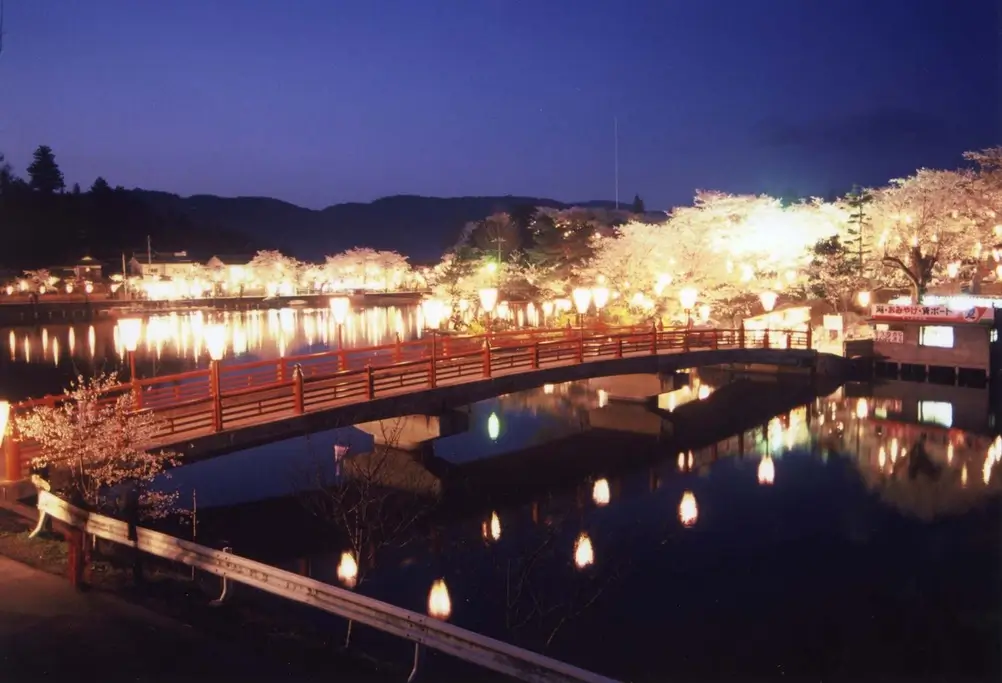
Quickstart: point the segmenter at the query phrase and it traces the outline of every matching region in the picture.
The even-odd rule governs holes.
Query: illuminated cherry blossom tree
[[[56,407],[40,406],[15,419],[21,437],[36,441],[42,453],[30,463],[37,468],[48,467],[53,482],[70,500],[85,504],[91,510],[114,513],[118,508],[115,500],[128,488],[134,486],[138,492],[140,509],[144,516],[159,517],[173,511],[177,497],[176,492],[165,492],[154,485],[168,477],[166,468],[178,464],[179,457],[175,452],[154,450],[155,437],[164,430],[164,424],[150,411],[136,411],[132,392],[112,392],[119,383],[115,374],[86,379],[81,376],[66,392],[64,400]]]
[[[975,175],[967,171],[949,171],[921,169],[909,178],[892,180],[889,186],[874,191],[872,209],[874,227],[878,233],[876,256],[890,273],[890,281],[909,285],[916,301],[920,300],[930,284],[954,264],[955,269],[976,270],[978,264],[987,254],[993,240],[993,218],[974,190]]]

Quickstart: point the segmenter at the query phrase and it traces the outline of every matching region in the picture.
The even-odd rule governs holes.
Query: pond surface
[[[987,390],[896,383],[844,387],[820,397],[799,383],[753,380],[707,370],[700,375],[653,378],[663,389],[655,404],[624,401],[607,379],[550,386],[477,403],[464,410],[467,428],[428,443],[419,455],[391,453],[392,484],[423,516],[383,545],[374,541],[358,554],[342,518],[333,512],[305,531],[296,520],[315,516],[307,492],[319,484],[359,479],[373,437],[350,427],[182,467],[171,481],[189,502],[194,491],[209,533],[240,535],[237,550],[337,585],[342,552],[355,552],[363,578],[354,590],[424,613],[433,581],[443,578],[451,599],[450,622],[622,680],[998,679],[1000,658],[1000,512],[1001,449],[992,432],[994,414]],[[445,658],[432,658],[428,675],[460,679],[472,675]],[[406,662],[407,647],[360,631],[352,639],[389,651]],[[234,519],[261,520],[251,532],[238,529]],[[333,445],[349,446],[348,455],[335,462]],[[334,630],[344,623],[316,614]]]
[[[209,358],[204,335],[207,324],[221,323],[227,331],[224,363],[237,363],[313,353],[337,349],[339,338],[338,327],[328,309],[284,308],[235,312],[223,311],[189,311],[146,316],[135,360],[138,377],[149,377],[208,367]],[[0,328],[0,396],[10,400],[61,392],[75,376],[117,371],[127,379],[129,367],[127,354],[114,318],[103,318],[92,323],[39,325]],[[388,344],[421,337],[424,326],[420,306],[370,307],[352,310],[341,328],[340,341],[346,349]]]

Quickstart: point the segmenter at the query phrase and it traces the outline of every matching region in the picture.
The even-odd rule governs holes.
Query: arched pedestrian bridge
[[[529,330],[478,336],[433,335],[417,341],[236,364],[211,363],[208,369],[136,380],[109,391],[108,401],[132,391],[138,409],[154,411],[166,426],[154,446],[176,450],[192,458],[224,453],[332,428],[410,414],[435,415],[478,400],[553,383],[624,374],[659,373],[724,364],[755,364],[814,368],[818,359],[808,332],[747,331],[743,329],[658,330],[653,328],[567,328],[555,330]],[[10,433],[4,442],[6,481],[24,478],[29,461],[37,454],[37,446]],[[12,406],[15,415],[41,405],[56,405],[63,397],[48,396]]]

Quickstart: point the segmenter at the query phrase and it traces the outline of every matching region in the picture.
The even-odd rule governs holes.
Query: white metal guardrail
[[[38,492],[39,530],[47,516],[109,541],[136,548],[145,553],[185,564],[224,578],[224,594],[227,580],[232,580],[342,617],[529,683],[618,683],[611,679],[420,614],[252,560],[140,527],[136,529],[136,540],[130,540],[128,523],[105,516],[89,513],[66,502],[44,489]]]

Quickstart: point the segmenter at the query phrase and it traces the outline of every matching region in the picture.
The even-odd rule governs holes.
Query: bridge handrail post
[[[293,381],[293,391],[294,413],[300,415],[304,413],[304,380],[302,366],[297,362],[293,367],[293,371],[292,375]]]
[[[770,328],[766,327],[763,332],[763,342],[762,347],[767,349],[770,347],[769,338],[769,329]]]
[[[683,330],[683,351],[687,353],[690,349],[690,333],[692,332],[691,328],[687,326]]]
[[[366,371],[366,385],[367,399],[372,400],[375,396],[375,391],[373,369],[371,364],[367,363],[365,367]]]
[[[806,349],[810,351],[813,347],[812,341],[812,327],[810,322],[807,323],[806,338]]]
[[[436,335],[434,330],[431,335],[431,350],[429,368],[429,384],[432,389],[436,388],[437,383],[436,370],[436,363],[437,359],[436,348]]]
[[[786,335],[786,348],[787,350],[792,349],[792,332],[787,330]]]
[[[281,382],[285,381],[285,357],[280,357],[277,361],[277,381]]]
[[[578,337],[577,352],[577,361],[579,364],[584,362],[584,333],[582,328]]]
[[[221,432],[223,423],[222,414],[221,389],[219,366],[219,361],[215,360],[210,360],[209,366],[210,392],[212,404],[212,422],[213,432]]]
[[[482,374],[484,378],[491,378],[491,347],[489,338],[485,337],[483,345],[483,355]]]
[[[396,332],[395,337],[394,362],[400,362],[402,359],[401,341],[400,334]]]
[[[5,476],[7,481],[19,481],[22,477],[22,473],[20,447],[17,433],[15,420],[11,419],[8,423],[6,435],[0,434],[5,462]]]
[[[539,369],[539,343],[538,339],[533,341],[531,348],[531,369]]]
[[[622,335],[617,335],[616,339],[615,358],[623,358],[623,342]]]
[[[744,319],[740,323],[738,332],[739,332],[738,344],[739,348],[745,348],[745,328]]]
[[[650,351],[651,355],[657,355],[657,344],[658,340],[657,338],[658,332],[656,324],[652,322],[651,331],[651,336]]]

